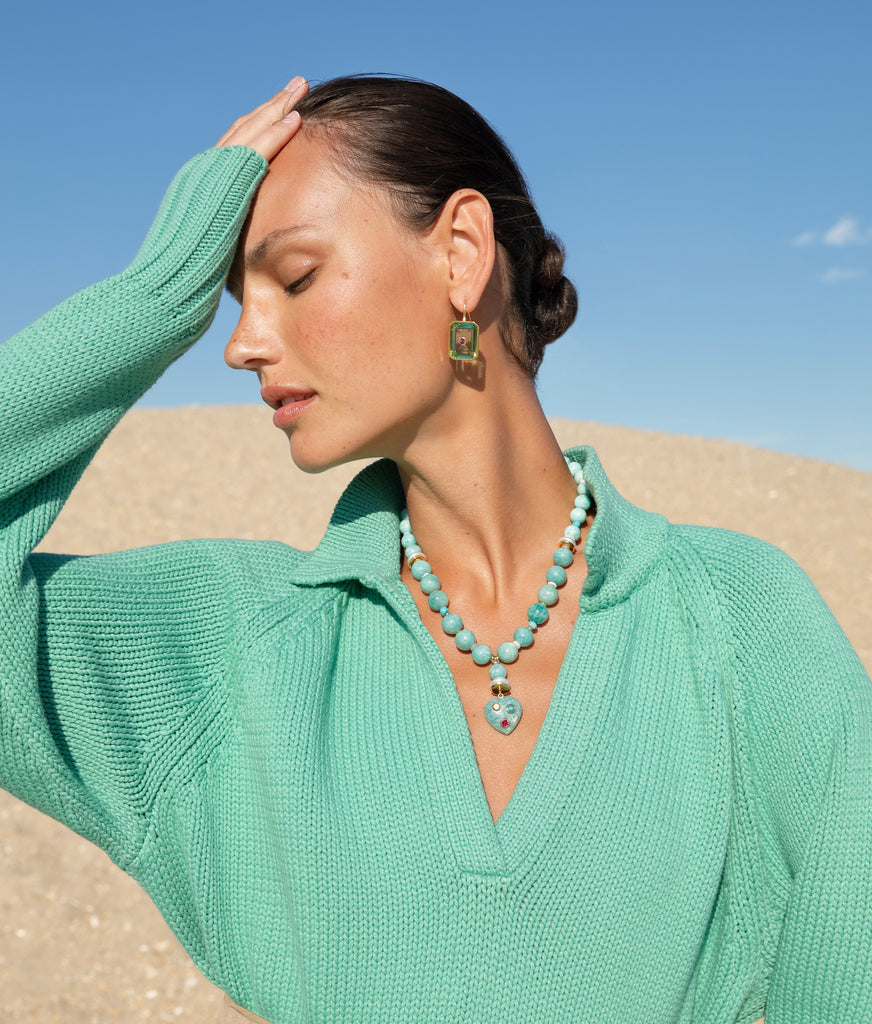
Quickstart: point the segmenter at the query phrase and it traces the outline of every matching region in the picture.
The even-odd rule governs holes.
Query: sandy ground
[[[221,994],[197,972],[144,893],[97,848],[7,795],[0,792],[0,1020],[88,1024],[116,1021],[207,1022],[217,1015]],[[308,478],[290,464],[285,438],[273,429],[267,411],[254,407],[210,408],[178,410],[135,410],[126,417],[87,472],[43,547],[73,553],[94,553],[188,537],[227,536],[280,539],[305,548],[317,543],[336,497],[354,471],[348,468]],[[595,445],[610,477],[631,501],[680,521],[719,525],[766,538],[792,555],[813,578],[869,669],[872,665],[872,539],[872,476],[839,466],[728,443],[562,421],[554,423],[563,445],[584,442]]]

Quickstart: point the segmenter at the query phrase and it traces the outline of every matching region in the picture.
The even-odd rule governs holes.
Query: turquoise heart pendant
[[[496,699],[491,699],[485,706],[484,711],[486,719],[491,726],[499,732],[508,735],[514,730],[520,720],[522,713],[521,703],[513,697],[501,697]]]

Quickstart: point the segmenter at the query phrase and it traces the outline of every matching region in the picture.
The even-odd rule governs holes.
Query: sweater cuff
[[[135,258],[122,276],[136,278],[138,285],[146,291],[165,292],[176,281],[184,281],[185,291],[191,292],[191,271],[199,266],[206,272],[217,270],[222,278],[227,272],[252,199],[268,168],[268,161],[254,150],[244,146],[214,147],[193,157],[176,174],[161,204],[154,222]],[[216,282],[203,280],[204,285]]]

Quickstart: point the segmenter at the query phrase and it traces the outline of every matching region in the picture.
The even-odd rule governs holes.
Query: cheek
[[[433,325],[428,320],[428,311],[433,307],[419,281],[414,281],[402,266],[392,268],[385,259],[380,270],[374,273],[371,267],[379,261],[374,257],[367,268],[341,275],[332,281],[329,291],[323,291],[313,311],[312,325],[316,325],[325,345],[347,360],[349,367],[369,377],[391,369],[413,373],[426,362]]]

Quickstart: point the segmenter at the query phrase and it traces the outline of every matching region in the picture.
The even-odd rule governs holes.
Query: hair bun
[[[530,326],[536,333],[540,345],[549,344],[564,334],[575,320],[578,309],[578,299],[575,287],[563,274],[565,251],[559,239],[546,230],[538,260],[533,269],[531,284],[531,304],[532,322]]]

